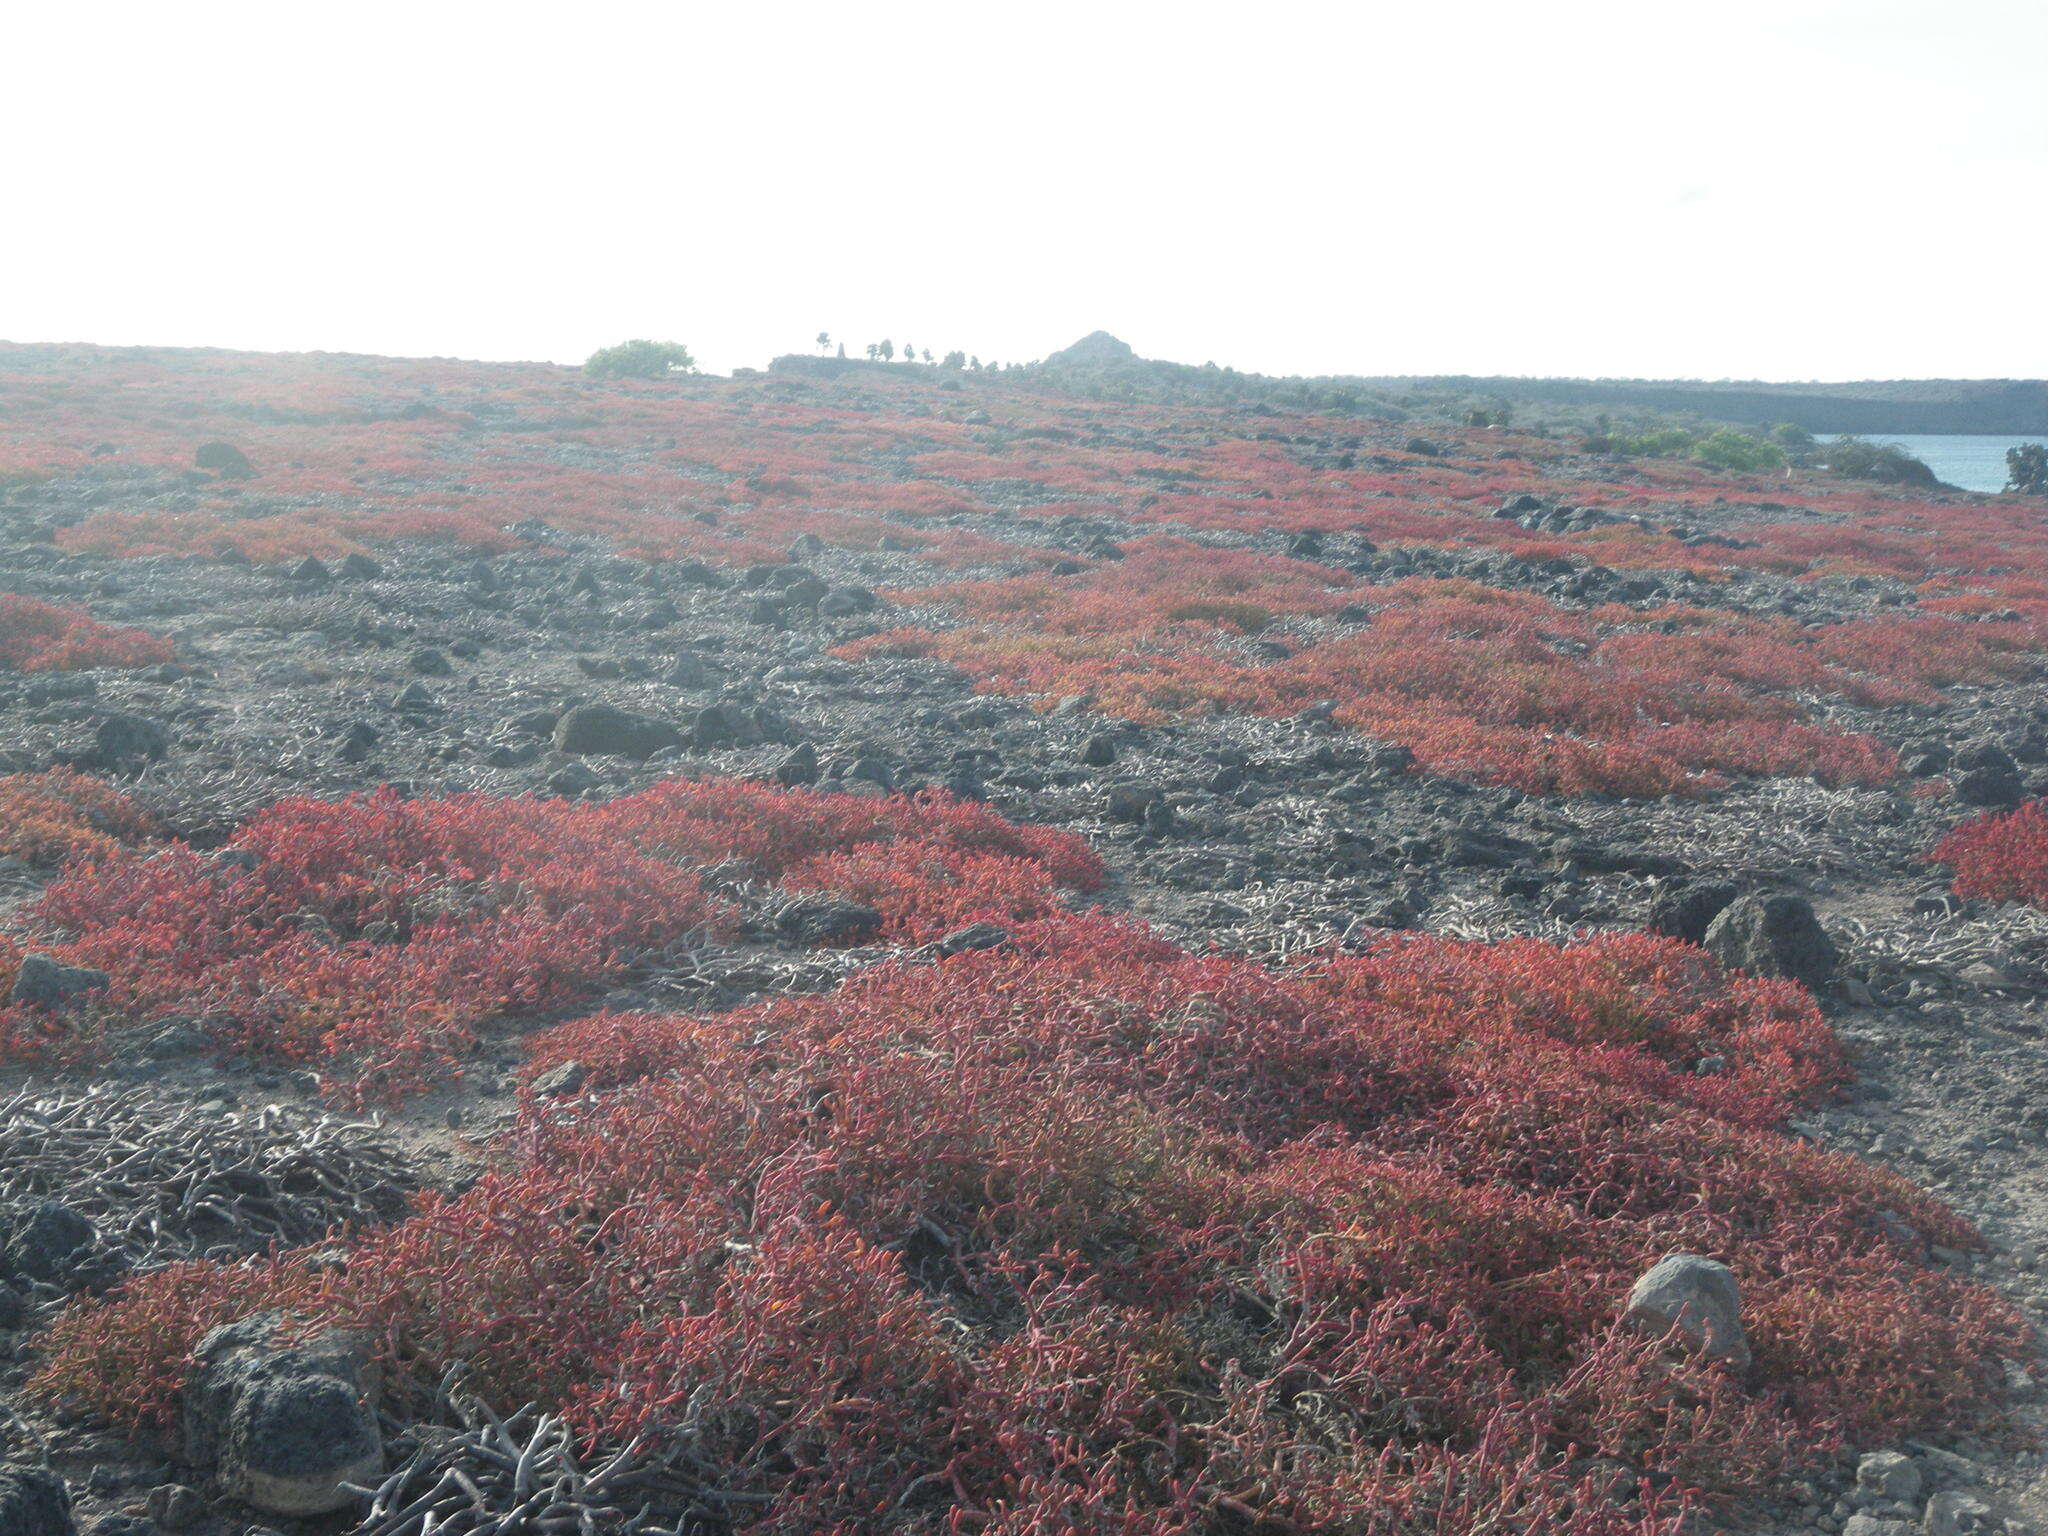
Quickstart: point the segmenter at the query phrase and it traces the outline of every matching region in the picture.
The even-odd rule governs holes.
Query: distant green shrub
[[[1691,455],[1697,460],[1716,468],[1738,471],[1757,471],[1783,468],[1786,463],[1786,451],[1781,445],[1731,429],[1721,429],[1697,443]]]
[[[1851,435],[1844,435],[1821,449],[1825,466],[1839,475],[1885,483],[1934,487],[1940,483],[1926,465],[1897,445],[1876,443]]]
[[[680,343],[635,339],[593,352],[584,364],[584,372],[592,378],[662,379],[676,372],[686,372],[694,369],[695,361],[687,347]]]
[[[2008,472],[2007,492],[2048,497],[2048,446],[2038,443],[2028,443],[2007,449],[2005,456]]]
[[[1800,450],[1811,448],[1816,443],[1808,429],[1793,423],[1785,422],[1776,424],[1771,428],[1770,435],[1775,442],[1789,449]]]
[[[1692,448],[1695,441],[1693,434],[1681,428],[1665,428],[1634,434],[1617,433],[1609,436],[1610,451],[1633,457],[1676,457],[1686,455]]]

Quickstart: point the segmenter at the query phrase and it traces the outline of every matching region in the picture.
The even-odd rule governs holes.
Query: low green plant
[[[695,360],[687,347],[680,343],[635,339],[593,352],[584,364],[584,372],[590,378],[661,379],[675,373],[693,371]]]
[[[1786,461],[1786,451],[1780,444],[1730,429],[1721,429],[1697,443],[1692,450],[1692,458],[1716,468],[1738,471],[1755,471],[1784,468]]]

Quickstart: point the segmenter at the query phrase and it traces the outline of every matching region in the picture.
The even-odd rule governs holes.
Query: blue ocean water
[[[2005,450],[2027,442],[2041,442],[2048,438],[1950,434],[1930,435],[1868,435],[1872,442],[1896,444],[1928,466],[1939,480],[1962,489],[1985,492],[2000,492],[2007,482]]]

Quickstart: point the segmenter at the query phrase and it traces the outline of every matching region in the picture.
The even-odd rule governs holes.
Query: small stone
[[[1754,975],[1790,977],[1814,988],[1825,983],[1835,968],[1839,953],[1820,925],[1809,902],[1798,896],[1751,894],[1732,901],[1704,931],[1703,945],[1722,965]]]
[[[772,770],[772,777],[780,784],[791,787],[815,784],[819,777],[819,764],[816,749],[808,743],[802,743],[791,750]]]
[[[144,716],[127,713],[112,713],[100,722],[95,733],[96,761],[103,766],[112,767],[163,759],[170,747],[170,733],[161,723]]]
[[[778,917],[778,924],[786,934],[806,944],[851,945],[871,936],[882,926],[883,916],[878,909],[863,903],[830,897],[817,896],[800,898],[785,905]]]
[[[570,1059],[559,1064],[533,1081],[530,1090],[536,1098],[568,1097],[580,1092],[588,1074],[580,1061]]]
[[[1895,1451],[1877,1451],[1866,1454],[1859,1461],[1855,1472],[1858,1489],[1884,1500],[1911,1500],[1917,1497],[1922,1488],[1922,1478],[1918,1467],[1910,1457]]]
[[[1751,1356],[1741,1318],[1739,1288],[1732,1272],[1722,1263],[1696,1255],[1680,1253],[1666,1256],[1636,1281],[1628,1296],[1624,1317],[1642,1329],[1659,1334],[1678,1333],[1707,1355],[1741,1370],[1748,1367]]]
[[[207,1513],[205,1499],[195,1490],[182,1484],[166,1483],[152,1489],[147,1498],[145,1507],[148,1517],[166,1530],[180,1531],[198,1523]]]
[[[554,745],[559,752],[582,755],[605,755],[644,759],[665,748],[681,745],[685,739],[681,730],[670,722],[605,704],[586,704],[563,713],[554,730]]]
[[[1988,1505],[1972,1495],[1957,1488],[1936,1493],[1927,1501],[1923,1523],[1924,1536],[1987,1536],[1998,1529],[1999,1523]]]
[[[1009,932],[997,924],[983,921],[971,924],[943,935],[937,942],[937,951],[945,956],[1004,947],[1011,941]]]
[[[234,445],[224,442],[210,442],[197,448],[194,457],[196,467],[212,471],[225,479],[245,479],[254,475],[253,466],[243,451]]]
[[[54,1009],[76,1000],[105,990],[111,983],[111,976],[105,971],[66,964],[46,955],[30,954],[21,961],[9,994],[10,1003]]]
[[[90,1220],[58,1199],[43,1199],[15,1219],[0,1254],[0,1269],[25,1280],[47,1283],[60,1283],[91,1263],[97,1246],[97,1232]]]
[[[9,1536],[77,1536],[69,1492],[62,1478],[47,1468],[0,1464],[0,1531]]]

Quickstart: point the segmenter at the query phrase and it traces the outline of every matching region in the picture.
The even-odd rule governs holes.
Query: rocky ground
[[[182,838],[215,846],[243,814],[287,794],[331,796],[388,782],[414,790],[607,796],[669,775],[762,774],[865,794],[937,784],[984,798],[1007,816],[1084,833],[1112,865],[1104,902],[1148,918],[1181,940],[1276,955],[1391,927],[1486,938],[1658,923],[1696,938],[1739,895],[1804,897],[1840,955],[1814,979],[1862,1074],[1854,1090],[1801,1123],[1798,1133],[1900,1169],[1982,1223],[1990,1254],[1947,1253],[2048,1321],[2048,914],[1955,901],[1924,853],[1966,808],[1910,793],[1772,780],[1697,801],[1558,800],[1412,774],[1404,754],[1318,719],[1198,719],[1147,728],[1108,721],[1071,699],[1042,712],[929,661],[836,660],[832,647],[883,627],[872,594],[934,579],[913,554],[794,548],[788,566],[751,572],[612,560],[592,542],[484,560],[416,552],[300,568],[63,554],[39,533],[73,489],[18,492],[0,517],[0,590],[89,606],[97,617],[173,636],[177,661],[144,671],[0,676],[0,772],[72,762],[118,778]],[[310,1075],[219,1065],[168,1031],[95,1082],[15,1081],[0,1112],[0,1143],[69,1146],[87,1167],[114,1167],[159,1124],[157,1186],[176,1185],[179,1136],[249,1136],[239,1166],[260,1158],[256,1125],[285,1124],[308,1167],[263,1170],[271,1227],[225,1218],[211,1253],[301,1233],[283,1191],[339,1189],[366,1214],[403,1182],[449,1187],[472,1175],[509,1105],[510,1036],[463,1082],[362,1127],[326,1115]],[[1817,1472],[1805,1503],[1757,1513],[1758,1529],[1894,1536],[1894,1519],[1934,1532],[2048,1528],[2048,1463],[2040,1453],[1957,1441],[1875,1448]],[[11,1450],[38,1443],[78,1497],[79,1528],[120,1536],[163,1530],[222,1536],[265,1524],[186,1465],[15,1401],[4,1432]],[[1981,804],[2048,789],[2048,707],[2033,682],[1958,692],[1943,709],[1844,710],[1848,722],[1899,746],[1918,777],[1975,775]],[[771,991],[825,988],[875,952],[748,944],[649,963],[612,1005],[722,1009]],[[1295,552],[1344,566],[1369,582],[1472,570],[1588,603],[1616,596],[1615,583],[1469,553],[1363,554],[1335,541]],[[1751,572],[1712,597],[1744,611],[1852,616],[1901,600],[1882,579],[1799,583]],[[134,1259],[162,1259],[137,1190],[95,1186],[78,1204],[99,1222],[127,1221]],[[18,1387],[35,1355],[33,1286],[5,1334],[0,1386]],[[1096,518],[1016,535],[1094,544],[1134,530]],[[0,905],[25,902],[47,877],[17,861],[0,870]],[[65,1176],[49,1169],[5,1194],[66,1196]]]

